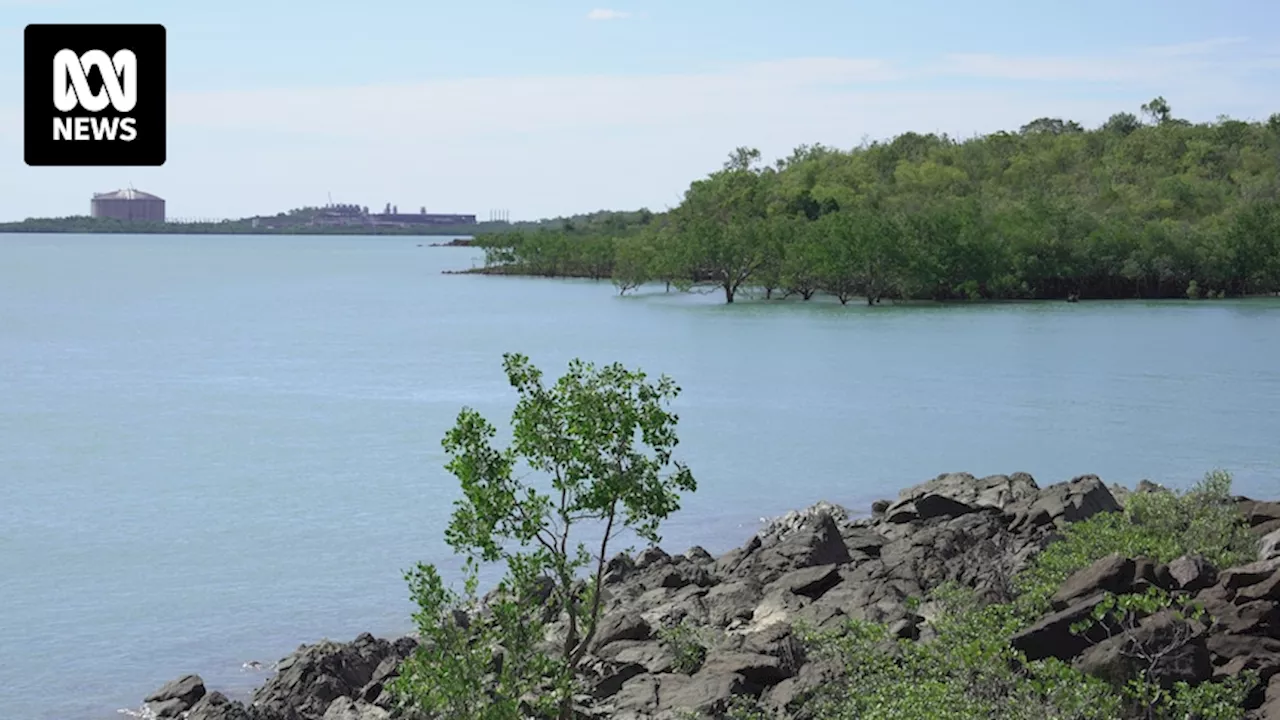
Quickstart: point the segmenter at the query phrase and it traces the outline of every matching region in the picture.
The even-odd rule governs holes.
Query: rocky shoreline
[[[1133,491],[1105,484],[1092,474],[1042,488],[1026,473],[979,478],[955,472],[902,491],[896,500],[873,503],[870,515],[856,517],[844,508],[824,502],[773,520],[739,547],[716,558],[697,546],[675,556],[655,547],[611,559],[605,577],[606,607],[589,659],[587,714],[603,718],[718,717],[734,696],[750,696],[773,717],[797,717],[795,700],[840,672],[829,661],[807,658],[795,627],[833,628],[851,618],[882,623],[897,637],[927,641],[931,611],[917,600],[947,582],[957,582],[996,602],[1007,598],[1010,579],[1069,524],[1121,508],[1131,492],[1158,492],[1159,487],[1144,483]],[[1216,568],[1199,557],[1183,557],[1162,565],[1142,557],[1109,556],[1070,576],[1053,595],[1051,611],[1009,641],[1030,660],[1055,657],[1090,671],[1103,670],[1120,652],[1114,641],[1071,632],[1071,625],[1090,615],[1108,593],[1140,592],[1151,586],[1195,600],[1216,620],[1212,625],[1193,628],[1177,665],[1178,678],[1194,683],[1254,671],[1261,681],[1246,703],[1252,719],[1280,720],[1280,504],[1236,497],[1237,506],[1260,541],[1257,560],[1232,568]],[[170,682],[144,701],[149,716],[193,720],[387,720],[393,703],[385,687],[418,643],[413,638],[379,639],[365,633],[347,644],[326,640],[302,647],[276,664],[275,673],[245,704],[208,690],[196,674]],[[695,672],[679,672],[677,658],[658,630],[687,622],[717,635]],[[1173,621],[1159,613],[1142,620],[1135,633],[1159,633]]]

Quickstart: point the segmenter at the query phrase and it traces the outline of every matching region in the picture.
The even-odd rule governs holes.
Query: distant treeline
[[[273,226],[268,222],[272,218],[265,218],[255,227],[252,219],[230,220],[204,223],[132,221],[84,216],[73,216],[60,218],[30,218],[20,222],[0,223],[0,233],[173,234],[330,235],[396,235],[419,236],[466,236],[509,228],[507,223],[483,223],[456,226],[430,225],[401,227],[393,226],[366,226],[314,225],[303,223],[283,223]]]
[[[1119,112],[1095,130],[1053,117],[1034,120],[1015,133],[1003,132],[967,140],[911,133],[846,151],[805,145],[772,166],[761,166],[759,151],[739,148],[720,170],[692,183],[679,206],[665,213],[599,213],[558,227],[477,235],[474,245],[485,247],[487,271],[548,276],[611,277],[623,292],[653,280],[681,287],[704,283],[720,287],[729,303],[744,288],[760,289],[766,296],[831,294],[841,300],[919,299],[1114,298],[1217,297],[1280,292],[1280,113],[1261,123],[1229,119],[1197,124],[1174,118],[1167,103],[1159,97],[1141,108],[1145,118]]]

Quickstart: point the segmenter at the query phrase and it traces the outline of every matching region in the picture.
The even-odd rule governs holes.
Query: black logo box
[[[166,159],[167,78],[166,73],[166,30],[161,24],[31,24],[26,27],[24,38],[24,151],[26,164],[30,166],[162,166]],[[80,55],[91,50],[100,50],[111,56],[123,49],[131,50],[136,56],[137,76],[137,103],[131,112],[119,114],[110,104],[100,112],[90,113],[79,107],[67,113],[60,112],[54,105],[54,56],[66,48]],[[104,119],[129,117],[135,120],[136,136],[133,140],[54,140],[55,118],[91,117]],[[101,80],[90,70],[90,86],[100,87]]]

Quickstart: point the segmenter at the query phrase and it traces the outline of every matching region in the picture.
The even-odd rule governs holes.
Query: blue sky
[[[504,207],[518,220],[606,208],[664,207],[676,203],[689,181],[714,169],[735,145],[754,145],[772,159],[805,142],[847,147],[909,130],[967,135],[1017,127],[1036,116],[1061,116],[1090,125],[1163,94],[1179,117],[1208,121],[1221,114],[1260,120],[1280,108],[1280,4],[1268,0],[1015,2],[1006,0],[864,2],[860,0],[653,0],[578,2],[555,0],[439,2],[159,1],[0,0],[0,113],[0,219],[86,213],[90,194],[131,184],[166,197],[171,217],[236,217],[334,201],[480,214]],[[169,154],[163,168],[26,168],[21,157],[21,29],[30,22],[162,22],[169,31]]]

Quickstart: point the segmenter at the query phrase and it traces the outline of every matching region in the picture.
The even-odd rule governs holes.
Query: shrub
[[[1099,514],[1064,528],[1061,540],[1052,544],[1034,558],[1029,568],[1014,579],[1015,588],[1020,595],[1018,603],[1025,620],[1029,621],[1047,611],[1049,599],[1065,579],[1075,572],[1112,553],[1119,553],[1130,557],[1145,556],[1164,563],[1186,554],[1200,554],[1220,568],[1247,562],[1256,555],[1257,545],[1230,492],[1231,475],[1223,471],[1212,471],[1186,493],[1163,490],[1135,493],[1129,496],[1124,512]]]
[[[893,638],[882,625],[853,620],[837,631],[806,634],[811,655],[839,660],[845,672],[839,681],[822,687],[804,701],[806,711],[814,717],[868,720],[916,718],[951,720],[1058,718],[1065,720],[1112,720],[1120,715],[1120,697],[1105,683],[1083,675],[1055,660],[1030,663],[1007,643],[1007,637],[1018,625],[1009,605],[981,606],[970,591],[946,586],[932,594],[940,609],[933,623],[937,635],[927,643]]]
[[[677,672],[691,675],[701,668],[705,660],[708,649],[708,644],[696,628],[686,620],[677,624],[661,628],[657,632],[660,642],[668,648],[674,656],[673,667]]]
[[[442,442],[450,458],[447,469],[459,479],[462,491],[444,535],[450,547],[467,557],[468,580],[465,598],[447,591],[433,567],[423,565],[407,576],[419,611],[415,617],[426,642],[408,663],[411,677],[398,685],[403,705],[450,718],[506,718],[535,698],[554,698],[556,717],[566,720],[572,715],[577,670],[594,638],[601,611],[601,581],[611,541],[627,530],[656,545],[660,523],[680,506],[680,492],[697,489],[688,467],[673,461],[678,417],[665,408],[680,390],[669,377],[650,383],[643,373],[614,364],[599,368],[575,359],[554,386],[545,386],[540,372],[522,355],[506,354],[503,363],[509,381],[520,397],[511,416],[513,441],[508,448],[494,448],[495,428],[473,409],[464,408]],[[460,603],[475,602],[475,585],[480,563],[505,563],[506,573],[494,603],[464,628],[448,620]],[[531,609],[532,598],[566,623],[553,659],[541,651],[540,607]]]
[[[1056,659],[1029,661],[1006,641],[1020,623],[1014,607],[1002,604],[982,606],[972,590],[951,585],[941,587],[930,595],[939,608],[933,626],[937,636],[927,642],[891,638],[885,626],[854,620],[841,629],[804,635],[813,656],[838,659],[845,671],[838,681],[826,684],[801,700],[807,715],[826,719],[889,720],[924,718],[943,720],[1115,720],[1119,718],[1142,718],[1146,720],[1242,720],[1242,705],[1255,679],[1247,676],[1192,686],[1181,682],[1166,690],[1143,675],[1117,686],[1083,673]],[[1117,611],[1145,610],[1171,605],[1168,596],[1151,595],[1134,598],[1117,598],[1100,613],[1101,620],[1115,621]]]

